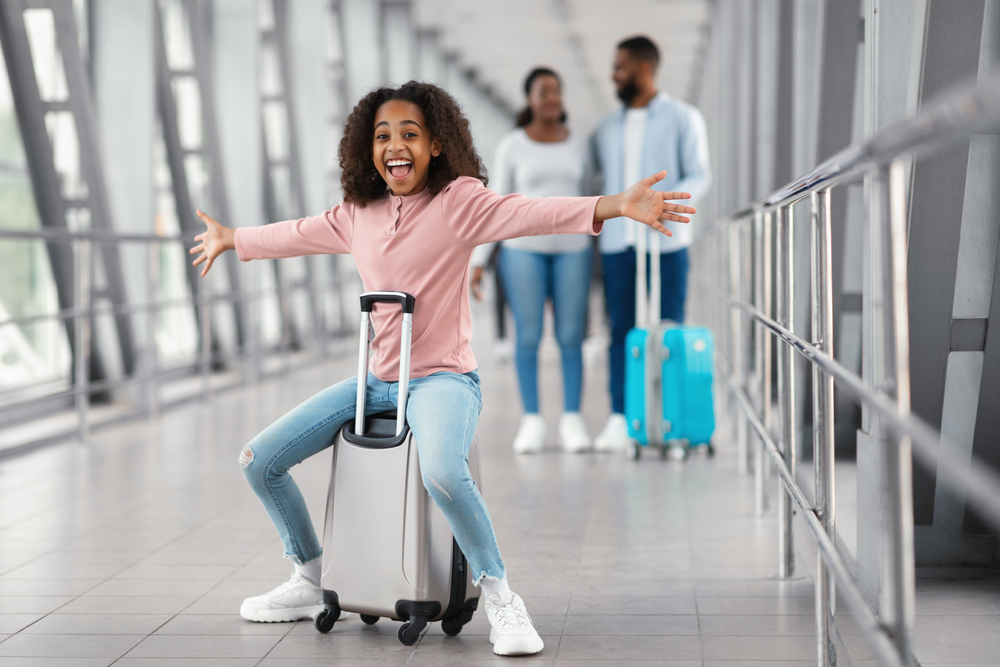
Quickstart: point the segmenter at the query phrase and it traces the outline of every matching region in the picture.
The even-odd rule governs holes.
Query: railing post
[[[778,307],[777,320],[788,329],[793,330],[794,279],[792,210],[790,205],[784,205],[779,210],[779,220],[776,234]],[[793,477],[795,473],[795,394],[792,349],[788,344],[779,345],[778,356],[778,395],[781,425],[782,454]],[[779,479],[778,521],[779,525],[779,578],[792,578],[795,566],[792,521],[793,517],[793,503],[790,495]]]
[[[743,312],[737,305],[730,305],[728,310],[730,329],[729,341],[730,373],[740,387],[745,389],[745,378],[744,345],[742,331]],[[727,230],[729,253],[729,278],[728,293],[730,298],[740,300],[742,295],[741,269],[744,259],[741,255],[740,230],[740,221],[738,221],[729,225]],[[747,474],[747,422],[734,400],[734,408],[732,412],[735,422],[735,434],[737,449],[738,471],[741,476]]]
[[[884,524],[889,571],[885,583],[885,599],[889,605],[883,616],[890,629],[893,640],[905,664],[912,665],[911,637],[915,618],[915,586],[913,528],[912,457],[910,438],[893,432],[883,432],[881,440],[883,451],[883,503],[889,514]],[[898,160],[881,170],[879,179],[880,213],[879,221],[881,276],[885,290],[887,320],[884,325],[886,382],[885,391],[896,399],[900,417],[905,418],[910,414],[910,391],[906,237],[905,164]]]
[[[770,252],[769,243],[771,211],[762,214],[758,212],[754,218],[754,306],[769,316],[770,300]],[[770,338],[764,327],[758,323],[754,325],[756,333],[755,339],[754,372],[757,384],[761,422],[770,429]],[[765,480],[764,471],[766,460],[763,441],[757,436],[753,439],[757,446],[754,451],[754,499],[755,515],[759,517],[764,515],[766,508]]]
[[[148,328],[147,339],[147,359],[148,373],[146,382],[147,388],[147,412],[150,417],[156,416],[159,411],[157,373],[158,366],[157,331],[159,320],[159,308],[160,258],[161,244],[155,240],[149,240],[147,244],[147,297],[148,307],[147,324]]]
[[[812,343],[820,350],[833,356],[833,344],[831,217],[831,202],[829,189],[811,194],[811,315]],[[822,371],[818,365],[812,364],[813,397],[813,462],[815,478],[815,510],[826,534],[835,540],[835,474],[833,378]],[[836,664],[836,651],[831,631],[835,609],[834,583],[822,556],[818,554],[815,587],[817,654],[819,667],[830,667]]]
[[[245,270],[249,273],[249,280],[244,282],[247,287],[245,299],[245,311],[247,315],[247,335],[246,339],[244,380],[248,384],[254,384],[258,382],[261,374],[260,357],[261,333],[260,329],[262,300],[260,272],[265,262],[255,262]]]
[[[199,284],[199,299],[201,334],[199,368],[202,384],[202,396],[204,401],[208,401],[211,397],[211,365],[212,361],[211,310],[209,278],[205,276]]]
[[[745,303],[751,303],[753,298],[754,241],[754,227],[757,215],[750,215],[741,224],[740,236],[741,262],[741,283],[740,300]],[[749,395],[753,394],[752,386],[755,358],[755,349],[753,341],[754,326],[753,321],[741,307],[739,311],[741,330],[741,384],[743,391]],[[745,466],[749,469],[753,454],[751,450],[753,429],[748,415],[744,415],[741,421],[746,445]]]
[[[75,243],[76,281],[76,304],[74,321],[75,401],[78,423],[77,427],[78,437],[81,441],[88,437],[89,378],[90,368],[91,330],[91,269],[93,249],[91,238],[78,238]]]

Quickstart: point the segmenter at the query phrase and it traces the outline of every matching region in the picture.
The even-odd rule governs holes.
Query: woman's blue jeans
[[[505,570],[487,507],[471,476],[468,455],[482,406],[478,372],[463,374],[443,372],[410,380],[406,417],[416,441],[424,486],[444,514],[478,581],[484,576],[494,580],[504,578]],[[304,563],[319,557],[322,551],[304,500],[289,471],[295,465],[332,445],[341,427],[356,416],[357,378],[350,378],[322,391],[289,412],[265,429],[243,448],[239,459],[245,476],[278,530],[287,557],[298,563]],[[384,382],[369,374],[367,379],[366,414],[396,409],[399,382]],[[364,511],[364,503],[359,500],[358,511]]]
[[[552,297],[556,336],[560,349],[564,391],[564,412],[579,412],[583,377],[582,345],[586,331],[586,310],[591,278],[592,252],[589,248],[580,252],[557,254],[537,253],[501,247],[499,264],[506,297],[516,324],[515,362],[524,412],[530,414],[539,412],[538,387],[538,349],[543,333],[545,300]]]

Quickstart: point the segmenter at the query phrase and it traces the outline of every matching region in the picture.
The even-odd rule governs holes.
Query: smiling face
[[[532,81],[527,100],[533,116],[541,121],[554,122],[560,121],[564,112],[561,99],[561,88],[558,78],[548,74],[540,74]]]
[[[424,114],[416,104],[402,100],[391,100],[381,105],[376,112],[372,152],[372,159],[377,170],[386,182],[394,195],[405,196],[420,194],[428,185],[430,159],[441,154],[441,143],[432,137],[426,127]]]

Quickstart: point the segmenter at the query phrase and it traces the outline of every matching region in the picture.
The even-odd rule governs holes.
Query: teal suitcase
[[[702,446],[707,448],[709,454],[713,453],[711,441],[715,426],[712,386],[714,341],[712,333],[708,328],[677,326],[664,331],[662,339],[662,396],[663,438],[677,448],[683,446],[685,453],[689,448]]]
[[[673,324],[665,323],[651,328],[633,328],[626,335],[625,348],[626,352],[625,369],[625,414],[630,437],[637,442],[636,456],[639,452],[638,447],[647,446],[664,447],[661,390],[662,385],[663,337],[666,331]]]

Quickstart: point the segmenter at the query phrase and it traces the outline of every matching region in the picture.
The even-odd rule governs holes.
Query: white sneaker
[[[545,442],[546,432],[547,428],[543,417],[537,414],[524,414],[521,420],[518,432],[513,443],[513,449],[515,453],[538,453],[542,451]]]
[[[494,355],[498,364],[503,365],[509,364],[514,355],[514,343],[509,339],[497,339],[494,344]]]
[[[559,435],[562,448],[564,452],[573,453],[585,452],[590,449],[592,443],[585,423],[581,416],[578,412],[567,412],[561,416],[559,424]]]
[[[506,591],[488,596],[486,603],[486,614],[491,627],[490,641],[494,646],[494,653],[500,655],[524,655],[538,653],[544,648],[544,643],[536,631],[520,597],[511,591]]]
[[[594,439],[594,450],[602,452],[610,452],[614,453],[627,451],[634,444],[634,440],[628,435],[627,423],[624,415],[620,413],[612,413],[608,418],[602,432]]]
[[[266,594],[245,599],[240,607],[240,615],[245,619],[257,622],[279,622],[296,621],[313,617],[324,609],[322,589],[297,573],[293,572],[290,580]]]

